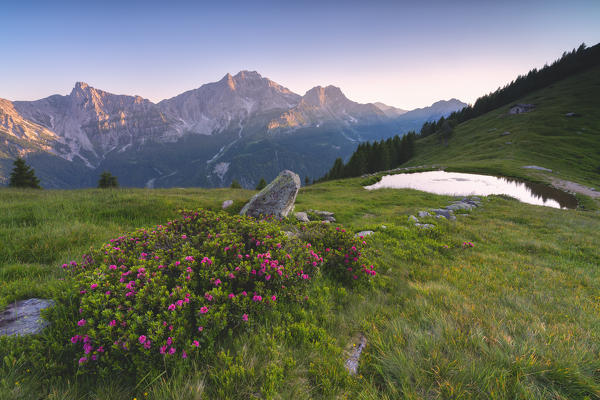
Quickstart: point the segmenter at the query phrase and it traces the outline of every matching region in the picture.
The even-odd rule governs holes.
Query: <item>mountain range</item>
[[[349,100],[338,87],[330,86],[313,88],[301,96],[253,71],[242,71],[235,75],[227,74],[220,80],[156,103],[138,96],[117,95],[94,88],[83,82],[77,82],[69,95],[55,95],[36,101],[11,101],[0,99],[0,184],[6,184],[15,157],[24,157],[34,167],[43,187],[54,188],[95,187],[100,172],[107,170],[116,175],[123,186],[148,187],[197,186],[210,187],[227,186],[235,178],[245,187],[253,187],[261,178],[272,179],[281,169],[292,169],[304,177],[317,178],[326,172],[336,157],[348,157],[360,141],[378,140],[419,128],[424,122],[435,120],[467,105],[455,99],[436,102],[430,107],[408,111],[378,103],[362,104]]]

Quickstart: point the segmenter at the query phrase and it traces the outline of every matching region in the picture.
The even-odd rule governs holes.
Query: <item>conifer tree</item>
[[[17,158],[14,162],[14,167],[12,171],[10,176],[9,187],[22,188],[33,188],[40,189],[39,180],[35,175],[35,171],[29,166],[25,162],[22,158]]]
[[[230,188],[235,189],[240,189],[242,188],[240,184],[237,180],[233,179],[235,180],[232,180],[232,182],[230,186]]]
[[[256,190],[261,190],[265,188],[267,184],[264,178],[261,178],[261,179],[257,185],[256,188]]]
[[[104,171],[101,175],[98,184],[98,188],[115,188],[119,186],[118,183],[117,177],[112,175],[109,171]]]

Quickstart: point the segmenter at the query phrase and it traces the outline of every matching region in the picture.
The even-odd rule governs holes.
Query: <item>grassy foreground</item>
[[[72,377],[48,380],[43,366],[11,354],[8,340],[0,340],[0,398],[5,399],[112,399],[289,398],[436,399],[451,398],[506,399],[511,398],[600,399],[600,292],[599,213],[554,209],[529,205],[494,196],[484,199],[482,207],[453,222],[432,221],[438,226],[433,231],[422,231],[410,224],[407,216],[423,209],[446,205],[453,198],[409,190],[365,191],[360,185],[360,179],[327,182],[300,190],[295,210],[316,209],[333,211],[341,224],[354,231],[369,229],[377,232],[368,239],[375,250],[379,273],[375,288],[352,291],[324,278],[315,284],[305,305],[285,308],[252,325],[245,334],[222,339],[221,348],[207,364],[128,382],[115,377],[106,383]],[[209,207],[217,210],[224,199],[235,199],[238,205],[252,195],[252,191],[221,189],[24,191],[0,190],[0,306],[27,297],[51,297],[68,284],[58,265],[81,256],[91,246],[97,247],[110,238],[142,226],[152,226],[176,217],[177,208]],[[349,377],[343,366],[345,354],[362,332],[369,340],[356,377]],[[474,242],[474,248],[462,248],[465,241]]]

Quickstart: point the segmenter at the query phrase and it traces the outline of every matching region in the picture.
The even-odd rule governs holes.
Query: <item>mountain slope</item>
[[[600,188],[600,91],[600,67],[595,67],[525,96],[519,100],[456,126],[446,146],[437,134],[417,141],[417,154],[407,165],[440,164],[455,169],[493,173],[545,181],[549,183],[556,179],[567,179]],[[520,103],[535,105],[533,111],[520,114],[509,114],[510,107]],[[553,170],[552,173],[523,167],[533,165]],[[570,118],[567,113],[577,113]]]

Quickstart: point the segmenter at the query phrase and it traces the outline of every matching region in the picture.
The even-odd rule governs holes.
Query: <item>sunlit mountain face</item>
[[[227,74],[221,79],[155,104],[139,96],[117,95],[94,88],[83,82],[76,83],[71,93],[65,96],[55,95],[36,101],[16,101],[0,100],[0,179],[6,183],[11,161],[18,156],[25,156],[35,169],[45,187],[68,188],[95,186],[99,174],[106,169],[116,175],[123,186],[146,187],[197,186],[214,187],[228,185],[234,178],[247,187],[252,187],[262,178],[270,179],[283,169],[292,169],[302,176],[315,178],[324,174],[335,158],[349,156],[359,142],[385,138],[420,127],[423,123],[460,109],[467,105],[455,99],[437,102],[430,107],[409,111],[402,110],[383,104],[361,104],[348,99],[338,87],[330,86],[313,88],[301,96],[253,71],[242,71],[234,75]]]

